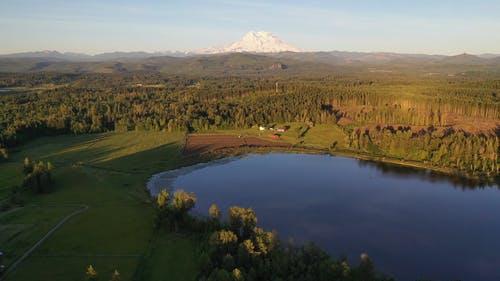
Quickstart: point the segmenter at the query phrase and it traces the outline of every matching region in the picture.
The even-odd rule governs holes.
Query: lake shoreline
[[[489,185],[498,183],[498,177],[483,177],[461,173],[455,169],[430,165],[423,162],[407,160],[403,160],[386,156],[375,155],[346,150],[334,150],[323,148],[319,148],[299,146],[291,146],[290,148],[276,147],[254,147],[220,148],[215,150],[194,155],[189,155],[184,158],[187,163],[204,163],[223,158],[234,156],[239,156],[251,153],[263,154],[272,153],[281,153],[321,154],[333,156],[338,156],[387,164],[416,169],[426,170],[446,176],[458,177],[466,180]]]
[[[284,152],[314,154],[326,154],[334,156],[341,156],[363,160],[371,161],[412,168],[429,170],[435,173],[462,178],[463,180],[475,181],[485,184],[498,184],[500,180],[499,176],[480,176],[471,174],[449,167],[439,167],[425,162],[412,160],[406,160],[383,155],[378,155],[346,149],[332,149],[324,147],[310,146],[293,144],[288,142],[263,140],[264,144],[248,142],[243,145],[237,144],[240,138],[244,140],[250,137],[245,135],[235,135],[230,132],[225,132],[222,134],[204,134],[206,133],[187,134],[183,143],[185,154],[185,160],[189,163],[207,162],[229,156],[241,155],[249,153],[263,153]],[[219,136],[233,137],[236,142],[224,142],[223,145],[206,142],[204,148],[193,153],[189,153],[189,141],[190,137],[208,137]],[[288,147],[283,145],[288,143]]]
[[[147,192],[153,197],[157,195],[162,189],[166,188],[169,192],[173,192],[172,188],[174,179],[180,176],[188,174],[194,171],[208,167],[222,165],[241,159],[252,154],[271,154],[278,153],[293,154],[322,155],[334,157],[341,157],[371,162],[377,164],[384,164],[423,171],[424,170],[445,177],[456,177],[461,180],[466,181],[470,181],[477,185],[493,186],[498,183],[494,181],[483,181],[479,178],[474,178],[464,177],[463,175],[454,173],[451,169],[434,169],[423,163],[393,159],[385,157],[366,155],[344,151],[331,151],[314,148],[294,147],[290,148],[268,147],[241,147],[236,149],[232,148],[219,149],[211,152],[197,155],[190,155],[184,158],[183,163],[176,168],[154,174],[147,180],[146,185]],[[163,180],[162,188],[157,184]]]

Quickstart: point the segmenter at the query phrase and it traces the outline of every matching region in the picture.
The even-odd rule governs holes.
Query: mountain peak
[[[252,40],[258,38],[264,38],[262,39],[271,38],[276,38],[276,39],[278,38],[271,33],[272,32],[258,31],[248,31],[242,38],[242,40]]]
[[[233,43],[229,45],[221,47],[217,47],[205,49],[198,51],[195,53],[202,54],[235,53],[236,52],[265,53],[274,53],[290,51],[291,52],[300,52],[301,50],[286,43],[270,32],[262,31],[250,31],[245,34],[240,40]]]

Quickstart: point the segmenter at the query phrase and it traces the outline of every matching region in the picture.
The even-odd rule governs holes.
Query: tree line
[[[499,172],[498,154],[499,150],[499,141],[498,137],[481,134],[471,134],[461,131],[456,131],[452,129],[444,130],[438,130],[432,126],[414,132],[410,126],[400,126],[396,128],[389,126],[384,127],[376,126],[375,128],[367,129],[354,129],[348,138],[348,146],[352,149],[379,155],[388,156],[404,160],[410,160],[424,162],[440,167],[447,167],[475,175],[496,176]]]

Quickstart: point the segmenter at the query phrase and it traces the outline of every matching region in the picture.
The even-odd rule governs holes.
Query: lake
[[[378,270],[389,274],[399,280],[414,280],[418,279],[478,281],[500,280],[500,209],[500,191],[497,186],[481,186],[449,176],[437,175],[422,169],[414,169],[341,157],[325,155],[287,154],[251,154],[243,157],[229,158],[154,175],[148,184],[153,195],[166,185],[170,190],[182,188],[199,196],[194,213],[206,215],[211,204],[215,203],[223,211],[234,205],[254,208],[259,219],[258,224],[268,230],[275,229],[284,241],[292,240],[295,244],[311,241],[321,246],[334,257],[346,255],[351,263],[358,263],[360,253],[366,253],[372,257]]]

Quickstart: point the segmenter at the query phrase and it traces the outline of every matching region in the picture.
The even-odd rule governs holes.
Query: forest
[[[500,80],[475,78],[434,78],[387,76],[380,75],[362,76],[327,74],[322,76],[244,75],[219,77],[207,75],[169,75],[156,72],[144,71],[106,74],[91,73],[71,74],[42,72],[30,73],[0,73],[0,88],[17,89],[15,93],[0,95],[0,158],[8,158],[8,150],[38,136],[97,133],[111,131],[169,131],[202,132],[217,129],[249,128],[263,124],[302,122],[309,124],[332,124],[340,127],[345,134],[345,145],[349,150],[393,157],[403,160],[421,161],[435,166],[451,168],[462,174],[489,177],[496,177],[499,171],[498,156],[499,149],[500,93]]]

